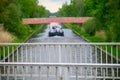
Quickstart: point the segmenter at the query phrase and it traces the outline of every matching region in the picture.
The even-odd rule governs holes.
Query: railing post
[[[113,67],[112,69],[112,74],[113,80],[115,80],[115,75]]]
[[[34,58],[32,57],[33,51],[32,53],[33,49],[31,45],[30,48],[30,62],[34,61],[32,59]]]
[[[78,67],[76,67],[76,80],[78,80]]]
[[[32,79],[33,77],[33,66],[30,66],[31,69],[30,74],[31,80],[34,80]]]
[[[5,63],[5,59],[4,59],[6,56],[5,52],[6,54],[5,50],[5,46],[3,46],[3,58]]]
[[[17,76],[15,75],[17,75],[16,70],[17,70],[17,66],[14,66],[14,76],[15,80],[17,80]]]
[[[97,58],[98,60],[97,55],[97,45],[93,45],[95,46],[95,63],[97,63]]]
[[[113,46],[111,44],[111,65],[113,62],[113,56],[112,58],[113,54]]]
[[[22,66],[23,74],[22,72],[23,76],[23,80],[25,80],[25,66]]]
[[[7,47],[8,53],[7,51],[8,55],[8,62],[10,62],[10,55],[9,57],[10,53],[9,55],[10,51],[10,46]]]
[[[87,67],[83,68],[85,69],[85,80],[87,80]]]
[[[118,46],[116,44],[116,64],[118,64],[119,57],[118,56]],[[118,67],[117,70],[117,78],[118,76],[119,73],[118,72]]]
[[[101,59],[100,63],[101,62],[102,65],[103,61],[103,55],[102,46],[100,46],[100,51]],[[100,70],[101,68],[101,77],[103,74],[103,69],[102,71],[103,68],[101,66]]]
[[[108,64],[108,54],[107,56],[108,50],[108,45],[106,45],[106,64]],[[108,77],[108,68],[106,66],[106,74]]]
[[[10,66],[7,66],[7,80],[9,80],[9,76]]]
[[[97,76],[97,68],[95,68],[95,73],[94,77],[95,75],[95,80],[96,80]]]
[[[59,45],[59,63],[61,63],[61,45]]]
[[[49,66],[47,66],[47,80],[49,80]]]
[[[14,50],[14,44],[12,47],[12,54],[13,54],[12,57],[12,61],[10,62],[14,62],[14,52],[13,52]]]
[[[59,47],[59,51],[58,49],[59,53],[59,63],[61,63],[61,46],[63,45],[58,45]],[[60,79],[62,80],[63,79],[62,74],[62,68],[61,67],[59,68],[60,72]]]
[[[39,47],[36,45],[36,47],[34,49],[34,56],[35,54],[34,59],[35,64],[37,60],[36,59],[37,55],[37,51],[36,50],[38,49],[35,49]]]
[[[39,70],[39,80],[41,80],[41,67],[39,65],[38,69],[39,68],[38,72]]]
[[[19,54],[18,49],[17,47],[17,55],[16,53],[17,57],[17,63],[19,59],[18,52]]]
[[[27,55],[28,57],[27,52],[27,45],[25,45],[25,61],[27,64]]]
[[[41,57],[42,52],[42,48],[41,50],[42,46],[40,44],[39,46],[39,53],[40,51],[39,55],[40,54],[39,58],[39,62],[41,62],[41,59],[42,55]]]
[[[68,73],[68,80],[70,80],[70,67],[69,66],[67,67],[68,71],[67,69]]]
[[[55,69],[56,68],[55,76],[56,74],[56,80],[58,80],[58,67],[56,65]]]
[[[105,80],[105,69],[103,69],[103,80]]]

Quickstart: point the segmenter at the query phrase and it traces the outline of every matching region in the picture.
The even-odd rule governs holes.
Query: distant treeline
[[[65,16],[69,17],[73,16],[77,17],[86,16],[94,17],[94,19],[92,20],[90,20],[84,24],[83,23],[83,27],[90,28],[86,30],[88,31],[88,33],[93,36],[95,35],[93,34],[98,30],[104,30],[106,34],[106,41],[115,42],[120,42],[120,0],[71,0],[71,4],[69,4],[69,5],[65,3],[59,11],[58,10],[57,16]],[[90,27],[85,27],[88,26]],[[92,32],[94,33],[90,33],[91,32]]]
[[[33,28],[33,25],[23,25],[22,22],[22,18],[27,18],[40,17],[44,17],[48,16],[49,12],[49,11],[45,9],[46,8],[40,5],[38,5],[38,0],[0,0],[0,24],[4,24],[4,29],[10,32],[14,35],[18,37],[25,37],[23,36],[29,34],[29,32],[33,32],[31,31],[35,28],[36,24]]]

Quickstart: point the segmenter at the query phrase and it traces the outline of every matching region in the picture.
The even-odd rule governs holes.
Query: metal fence
[[[49,80],[107,80],[109,79],[116,80],[114,79],[119,80],[120,78],[120,53],[120,43],[26,43],[22,44],[16,43],[3,43],[5,44],[0,44],[0,80],[46,80],[44,79]]]

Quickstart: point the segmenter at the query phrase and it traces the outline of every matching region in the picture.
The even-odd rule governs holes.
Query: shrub
[[[82,24],[84,25],[82,25],[86,33],[87,33],[92,36],[95,35],[95,32],[100,30],[101,26],[101,24],[98,19],[94,18],[88,20],[84,23]]]

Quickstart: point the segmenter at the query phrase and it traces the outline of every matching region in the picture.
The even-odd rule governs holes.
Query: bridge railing
[[[115,79],[120,79],[120,60],[119,62],[120,56],[120,43],[22,43],[24,44],[16,43],[4,43],[0,44],[0,80],[20,80],[18,79],[25,80],[31,80],[35,79],[38,80],[39,78],[42,79],[48,79],[46,80],[53,79],[57,80],[61,79],[65,80],[74,79],[78,80],[79,79],[85,80],[90,79],[88,80],[99,79],[103,79],[105,80],[110,79],[114,80]]]
[[[46,24],[54,22],[61,23],[83,23],[89,19],[94,18],[92,17],[56,17],[52,18],[24,18],[22,22],[24,24],[45,24],[48,23]]]
[[[17,80],[42,80],[40,79],[46,80],[44,79],[49,80],[79,80],[79,79],[82,80],[100,80],[98,79],[106,80],[110,79],[111,80],[116,80],[114,79],[119,80],[120,78],[120,72],[117,72],[116,68],[117,69],[120,71],[120,64],[99,64],[83,63],[12,63],[8,62],[6,63],[0,63],[0,79],[3,80],[14,80],[12,79]],[[107,70],[108,68],[108,72]]]
[[[47,63],[48,62],[56,63],[86,63],[112,63],[110,64],[114,63],[118,64],[120,61],[120,43],[26,43],[22,44],[18,43],[3,43],[5,44],[0,44],[0,60],[3,62],[43,62]]]

